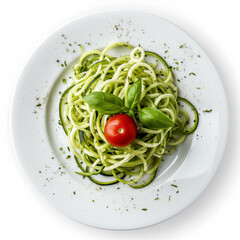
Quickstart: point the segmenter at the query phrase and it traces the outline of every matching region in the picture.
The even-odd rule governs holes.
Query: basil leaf
[[[132,109],[137,106],[138,103],[140,99],[142,88],[142,82],[141,78],[137,80],[129,89],[127,93],[127,106],[131,108],[129,109]]]
[[[148,128],[153,129],[163,129],[171,127],[175,124],[168,116],[161,111],[154,107],[145,107],[147,108],[142,108],[139,112],[139,118],[142,124]]]
[[[87,102],[89,106],[93,108],[99,112],[105,114],[116,114],[122,112],[123,102],[119,97],[113,94],[102,92],[93,92],[83,97],[83,100]]]
[[[129,116],[134,119],[135,122],[137,122],[134,114],[133,110],[131,110],[126,114]]]
[[[129,107],[123,107],[122,110],[124,113],[128,113],[130,109]]]

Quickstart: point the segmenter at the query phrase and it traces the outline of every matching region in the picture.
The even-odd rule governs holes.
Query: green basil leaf
[[[93,108],[99,112],[105,114],[116,114],[122,112],[123,102],[119,97],[113,94],[102,92],[93,92],[83,97],[83,100],[87,102],[89,106]]]
[[[153,129],[165,129],[171,127],[175,124],[168,116],[161,111],[154,107],[145,107],[147,108],[142,108],[139,112],[139,118],[142,124],[148,128]]]
[[[137,122],[134,114],[133,110],[131,110],[126,114],[129,116],[134,119],[135,122]]]
[[[132,109],[137,106],[138,103],[140,99],[142,88],[142,82],[141,78],[137,80],[129,89],[127,93],[127,106],[131,108],[129,109]]]
[[[129,107],[123,107],[122,110],[124,113],[128,113],[130,109]]]

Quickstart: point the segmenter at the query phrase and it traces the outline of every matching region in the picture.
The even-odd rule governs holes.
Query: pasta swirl
[[[61,97],[60,104],[60,118],[65,132],[66,132],[71,150],[75,156],[76,161],[81,171],[76,173],[88,176],[90,180],[98,184],[105,185],[121,182],[129,185],[135,188],[140,188],[146,186],[153,180],[155,175],[164,155],[171,153],[175,150],[177,146],[183,142],[187,134],[191,133],[196,129],[198,122],[198,113],[192,104],[185,99],[178,97],[177,88],[174,84],[173,77],[171,69],[161,57],[155,53],[143,50],[140,46],[135,48],[126,43],[118,42],[108,46],[102,51],[96,50],[88,51],[81,56],[78,63],[74,66],[72,77],[74,81],[71,87],[66,90]],[[83,97],[92,92],[97,91],[110,93],[116,95],[125,102],[128,90],[140,77],[142,80],[142,92],[137,108],[139,110],[145,107],[154,107],[160,110],[168,116],[176,125],[166,129],[151,129],[143,126],[139,120],[138,114],[134,112],[134,117],[137,123],[138,133],[136,139],[128,146],[121,148],[117,148],[110,145],[107,141],[104,135],[104,128],[106,123],[110,116],[104,115],[93,109],[83,100]],[[187,126],[190,118],[188,114],[185,110],[179,108],[178,101],[183,101],[190,106],[194,113],[195,119],[194,125],[187,130]],[[116,47],[125,47],[129,49],[129,55],[114,57],[108,55],[109,50]],[[97,180],[93,176],[99,174],[113,177],[110,181]],[[155,59],[155,62],[149,62],[148,58]]]

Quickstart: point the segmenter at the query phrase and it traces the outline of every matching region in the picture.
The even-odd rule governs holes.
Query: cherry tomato
[[[129,116],[125,114],[118,114],[113,116],[106,122],[104,133],[107,140],[110,144],[116,147],[124,147],[132,143],[135,138],[137,134],[137,127],[134,120]]]

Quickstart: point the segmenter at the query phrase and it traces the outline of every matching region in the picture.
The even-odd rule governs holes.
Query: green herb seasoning
[[[186,45],[187,44],[182,44],[178,47],[180,48],[184,48]]]
[[[196,74],[192,72],[188,74],[190,75],[188,76],[192,75],[196,76]]]
[[[212,111],[212,109],[208,110],[203,110],[204,113],[211,113]]]

